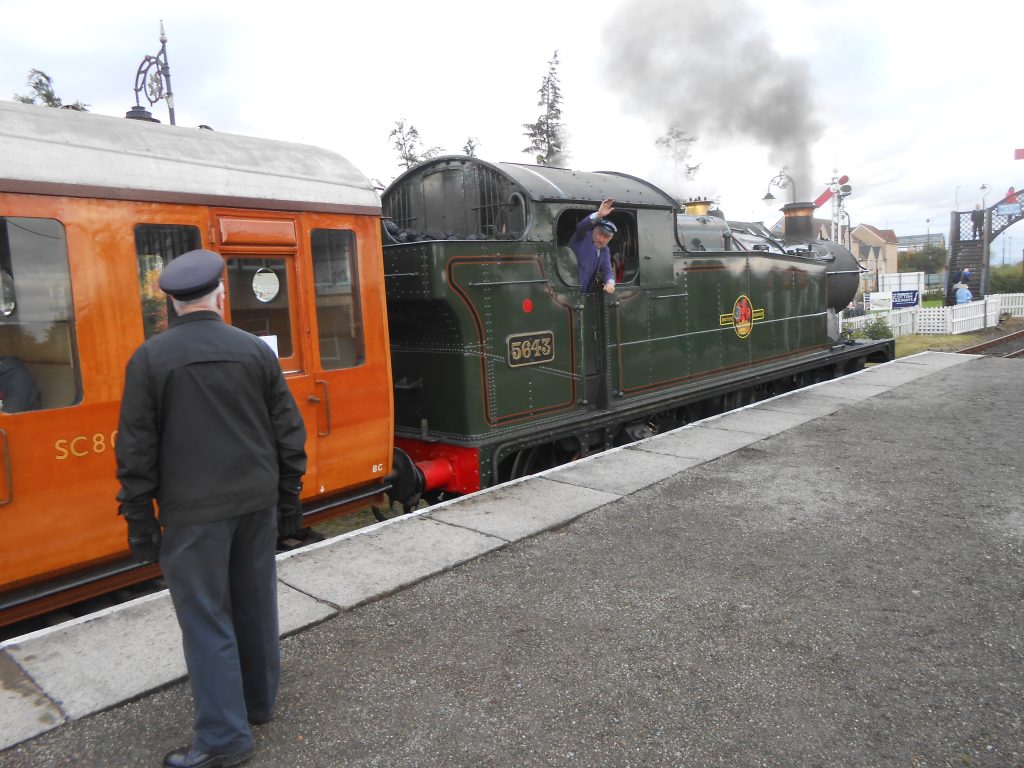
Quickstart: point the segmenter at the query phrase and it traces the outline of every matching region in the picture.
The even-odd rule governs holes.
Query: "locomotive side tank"
[[[124,523],[117,515],[114,446],[125,364],[136,346],[166,323],[170,307],[155,285],[162,265],[193,247],[213,249],[225,256],[226,321],[261,337],[275,349],[307,427],[309,464],[302,497],[307,521],[383,498],[392,459],[391,380],[380,251],[379,199],[369,181],[341,156],[311,147],[0,101],[0,355],[18,358],[38,385],[42,397],[32,410],[0,409],[0,624],[155,575],[156,567],[138,569],[129,556]]]
[[[893,343],[859,344],[842,342],[829,328],[830,304],[842,298],[840,290],[829,302],[829,284],[837,270],[834,248],[734,235],[723,219],[705,213],[685,214],[671,196],[644,180],[614,172],[593,173],[508,163],[492,164],[470,157],[443,157],[421,164],[399,177],[382,195],[386,223],[384,255],[396,408],[397,443],[415,459],[447,458],[452,471],[439,488],[444,492],[465,492],[688,421],[701,413],[857,369],[868,359],[891,359]],[[578,222],[607,197],[616,199],[612,220],[618,231],[610,246],[618,280],[614,296],[580,291],[574,254],[567,244]]]

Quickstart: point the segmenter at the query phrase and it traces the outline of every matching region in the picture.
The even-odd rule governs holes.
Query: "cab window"
[[[316,229],[311,232],[311,246],[315,283],[317,324],[319,331],[319,349],[321,364],[324,371],[358,366],[365,360],[360,303],[356,270],[356,240],[353,231]]]
[[[609,244],[612,266],[615,273],[615,281],[620,284],[632,282],[637,277],[639,267],[638,244],[636,220],[632,212],[616,209],[609,219],[616,225],[617,231]],[[575,287],[578,283],[578,267],[576,257],[569,244],[579,222],[594,212],[594,208],[589,209],[569,209],[562,212],[558,218],[556,228],[556,261],[558,274],[564,284]]]
[[[141,297],[144,335],[147,339],[165,330],[169,319],[175,317],[170,299],[159,288],[158,281],[162,268],[173,259],[189,251],[202,248],[198,227],[187,225],[141,224],[135,227],[136,256]]]
[[[81,402],[82,396],[65,229],[59,221],[39,218],[0,217],[0,412],[11,413],[66,407]]]

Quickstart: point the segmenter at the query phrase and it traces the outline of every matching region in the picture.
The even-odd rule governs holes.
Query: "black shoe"
[[[270,722],[274,718],[274,714],[262,715],[255,715],[251,714],[247,716],[247,718],[250,725],[260,726]]]
[[[180,748],[169,753],[164,757],[163,764],[166,768],[214,768],[218,766],[236,766],[248,760],[253,755],[253,747],[241,752],[226,754],[209,754],[198,751],[194,746]]]

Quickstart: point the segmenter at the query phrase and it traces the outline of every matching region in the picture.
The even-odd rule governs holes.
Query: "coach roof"
[[[380,199],[367,178],[342,156],[317,147],[162,124],[0,101],[0,191],[150,201],[298,210],[379,213]]]

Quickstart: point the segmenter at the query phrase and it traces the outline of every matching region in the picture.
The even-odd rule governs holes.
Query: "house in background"
[[[945,238],[944,234],[940,232],[933,233],[903,236],[898,237],[898,253],[915,253],[924,250],[925,246],[929,246],[945,248]]]
[[[898,272],[898,257],[899,241],[892,229],[881,230],[869,224],[859,224],[850,232],[851,244],[850,249],[861,264],[867,271],[861,275],[860,292],[877,290],[879,275]]]

